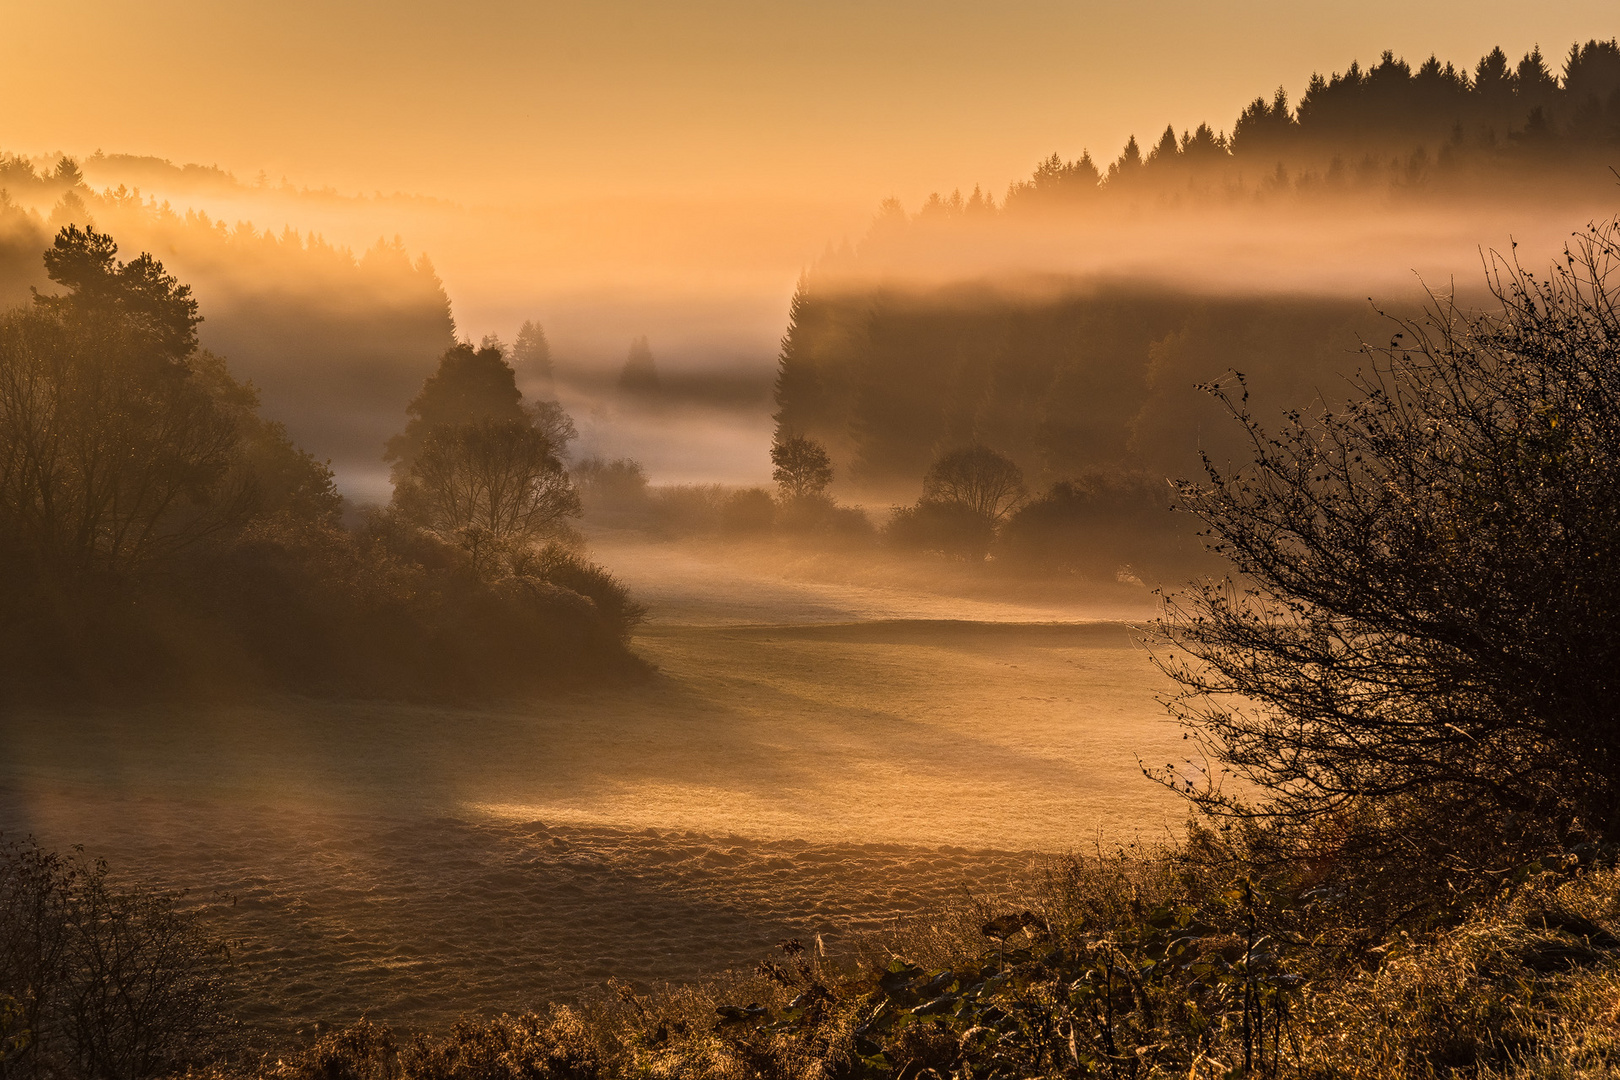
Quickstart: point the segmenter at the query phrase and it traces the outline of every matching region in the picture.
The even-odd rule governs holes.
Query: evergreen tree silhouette
[[[519,331],[513,347],[513,352],[518,371],[538,384],[543,396],[550,398],[555,396],[555,377],[552,353],[544,328],[538,321],[526,320]]]
[[[619,376],[618,386],[620,393],[632,397],[649,398],[656,397],[663,390],[647,337],[643,335],[632,340],[628,356]]]

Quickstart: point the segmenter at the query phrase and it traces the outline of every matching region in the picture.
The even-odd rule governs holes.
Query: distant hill
[[[1357,343],[1388,333],[1368,294],[1413,315],[1419,298],[1408,260],[1428,242],[1417,230],[1430,221],[1448,223],[1447,272],[1478,265],[1478,245],[1504,242],[1475,211],[1482,207],[1533,208],[1565,234],[1589,219],[1583,208],[1620,206],[1612,164],[1620,164],[1620,44],[1595,40],[1571,48],[1558,74],[1535,49],[1515,64],[1496,48],[1469,69],[1432,58],[1414,67],[1386,52],[1375,65],[1314,78],[1296,106],[1280,90],[1247,106],[1229,130],[1167,131],[1145,149],[1133,138],[1111,164],[1051,157],[997,201],[983,190],[932,197],[914,214],[888,201],[861,245],[830,253],[806,273],[792,307],[775,386],[778,429],[811,436],[829,447],[841,482],[872,492],[911,498],[931,460],[947,450],[979,441],[1012,456],[1037,485],[1084,474],[1196,476],[1200,449],[1215,457],[1244,456],[1233,426],[1194,384],[1246,373],[1260,409],[1300,407],[1341,394],[1341,376],[1361,364]],[[1376,266],[1383,282],[1409,282],[1389,290],[1367,283]]]
[[[205,320],[199,330],[203,346],[228,357],[235,372],[259,386],[267,414],[282,418],[296,441],[321,459],[332,459],[339,468],[380,469],[383,442],[403,424],[404,406],[456,335],[448,295],[426,256],[412,258],[397,241],[381,241],[360,254],[328,244],[319,235],[256,230],[245,223],[232,227],[199,213],[176,211],[125,188],[96,192],[77,163],[65,158],[48,170],[13,155],[0,157],[0,305],[27,302],[30,287],[47,287],[40,257],[58,228],[68,223],[91,224],[117,239],[124,259],[148,250],[195,290]],[[159,159],[126,157],[121,163],[138,171],[176,171],[199,184],[235,184],[227,173],[190,166],[179,169]]]

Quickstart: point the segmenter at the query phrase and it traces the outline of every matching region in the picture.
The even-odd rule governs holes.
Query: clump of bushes
[[[45,852],[32,842],[0,846],[0,1076],[22,1080],[66,1076],[98,1080],[132,1080],[175,1073],[189,1066],[217,1060],[232,1047],[232,1026],[224,1015],[229,969],[225,947],[205,934],[193,916],[177,910],[174,895],[114,888],[105,863]]]
[[[884,538],[890,546],[903,550],[932,554],[963,561],[984,561],[995,538],[996,522],[987,515],[971,507],[956,503],[923,499],[913,506],[894,508],[884,530]]]
[[[66,291],[0,316],[0,605],[0,693],[9,698],[127,697],[132,693],[231,693],[272,689],[391,696],[472,696],[533,691],[559,682],[641,670],[626,647],[641,613],[618,581],[578,556],[566,520],[580,508],[553,441],[568,434],[556,415],[522,408],[510,368],[497,348],[452,347],[409,409],[410,423],[389,448],[397,482],[395,506],[348,529],[330,469],[293,445],[282,426],[259,416],[256,391],[233,380],[223,361],[196,346],[197,306],[190,293],[147,254],[123,264],[109,236],[68,227],[45,258],[48,273]]]

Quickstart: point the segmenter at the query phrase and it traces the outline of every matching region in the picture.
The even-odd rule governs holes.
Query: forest
[[[1170,516],[1166,479],[1199,476],[1201,455],[1219,463],[1242,456],[1247,447],[1207,388],[1243,374],[1260,410],[1314,409],[1334,400],[1374,346],[1429,302],[1421,288],[1365,285],[1355,279],[1357,257],[1330,230],[1376,232],[1402,209],[1438,198],[1506,208],[1528,190],[1543,209],[1580,190],[1602,192],[1584,206],[1612,205],[1610,163],[1620,148],[1620,44],[1593,40],[1570,48],[1559,75],[1535,49],[1514,65],[1496,48],[1469,70],[1431,58],[1415,68],[1387,53],[1375,64],[1314,78],[1296,106],[1281,92],[1248,105],[1228,133],[1168,131],[1145,155],[1133,140],[1111,166],[1052,157],[1010,188],[1000,206],[986,194],[933,196],[912,216],[891,200],[860,245],[830,252],[798,282],[780,352],[775,397],[778,437],[806,437],[826,448],[843,490],[867,499],[909,504],[930,465],[952,450],[981,445],[1011,460],[1044,506],[1037,547],[1077,549],[1105,534],[1128,536],[1157,574],[1172,579],[1199,567],[1189,521]],[[1123,244],[1149,252],[1135,271],[1065,268],[1052,252]],[[1126,205],[1133,207],[1119,233],[1067,232],[1063,221],[1102,223]],[[1345,279],[1319,283],[1303,269],[1313,256],[1347,265]],[[1251,282],[1234,253],[1253,245],[1268,270]],[[1257,205],[1288,201],[1285,226],[1256,217]]]
[[[43,254],[43,274],[58,288],[0,315],[0,547],[4,548],[2,677],[6,700],[234,694],[272,689],[401,697],[484,696],[639,670],[626,645],[641,612],[611,575],[583,559],[568,519],[579,514],[579,501],[560,458],[570,430],[554,404],[524,408],[513,370],[499,349],[452,344],[403,410],[408,420],[386,449],[394,465],[395,500],[347,522],[330,467],[296,445],[284,425],[261,414],[259,392],[198,341],[200,302],[148,252],[123,262],[111,235],[67,224]]]
[[[231,224],[192,210],[178,211],[125,187],[93,190],[78,162],[65,157],[47,169],[14,155],[2,155],[0,169],[0,305],[25,303],[31,290],[48,287],[39,256],[63,225],[94,226],[119,237],[126,247],[154,253],[185,278],[207,310],[201,338],[208,349],[230,357],[237,375],[254,383],[270,410],[286,419],[295,438],[323,460],[334,460],[342,467],[376,463],[379,447],[392,433],[400,402],[408,399],[457,335],[448,297],[427,256],[412,257],[397,239],[382,240],[360,254],[329,244],[319,234],[255,229],[249,221]]]
[[[1415,67],[1388,51],[1367,67],[1353,61],[1342,73],[1316,74],[1293,106],[1283,88],[1255,98],[1234,120],[1228,133],[1203,124],[1177,134],[1172,126],[1145,144],[1132,136],[1117,158],[1101,166],[1087,151],[1071,162],[1056,154],[1041,162],[1027,180],[1012,182],[998,209],[991,192],[931,196],[921,211],[923,219],[1084,206],[1091,197],[1150,194],[1243,199],[1294,194],[1339,197],[1360,189],[1409,195],[1480,195],[1479,185],[1511,190],[1532,182],[1542,197],[1607,184],[1615,146],[1620,145],[1620,42],[1594,40],[1572,44],[1556,72],[1537,46],[1515,63],[1497,46],[1470,68],[1431,56]]]

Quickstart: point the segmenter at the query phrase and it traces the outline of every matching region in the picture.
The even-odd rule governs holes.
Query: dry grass
[[[862,1045],[883,981],[901,956],[932,973],[970,966],[987,954],[978,923],[993,906],[971,898],[925,922],[868,940],[855,964],[839,969],[808,956],[788,956],[759,970],[653,995],[631,993],[584,1008],[464,1023],[444,1039],[413,1039],[383,1059],[375,1054],[377,1032],[363,1028],[335,1034],[272,1073],[285,1080],[382,1080],[653,1077],[769,1078],[1084,1075],[1151,1077],[1301,1076],[1321,1079],[1461,1077],[1542,1080],[1620,1075],[1620,940],[1610,937],[1620,895],[1620,872],[1604,869],[1528,880],[1456,925],[1421,938],[1402,933],[1351,958],[1291,957],[1304,976],[1274,1058],[1263,1052],[1245,1073],[1241,1034],[1231,1023],[1190,1024],[1197,1011],[1172,1008],[1174,995],[1200,992],[1184,979],[1167,986],[1156,1025],[1140,1031],[1135,1050],[1105,1058],[1072,1053],[1065,1035],[1042,1072],[1011,1070],[982,1027],[916,1022],[883,1036],[883,1058]],[[1122,857],[1054,861],[1046,884],[1027,899],[1054,921],[1052,942],[1123,941],[1164,902],[1191,902],[1214,883],[1183,860]],[[1041,995],[1033,981],[997,999],[1009,1010],[1030,1007]],[[814,985],[827,993],[810,1021],[793,1001]],[[735,1016],[763,1010],[762,1020]]]

